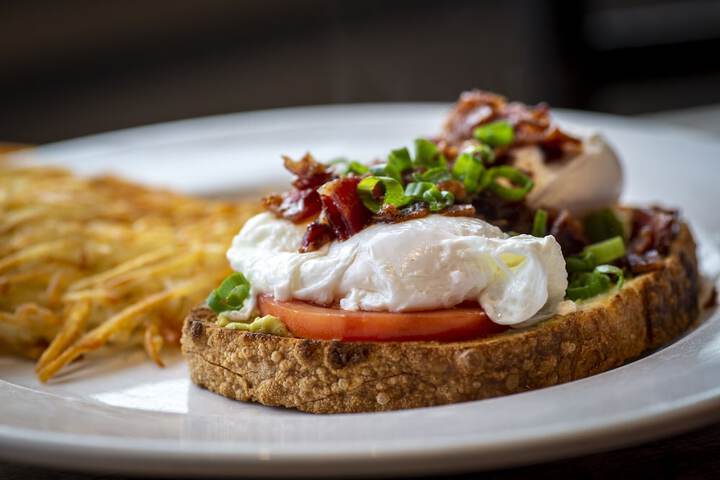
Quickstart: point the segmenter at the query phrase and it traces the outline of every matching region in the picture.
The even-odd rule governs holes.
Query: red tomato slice
[[[329,340],[331,339],[353,341],[368,340],[377,341],[420,340],[455,341],[484,337],[504,331],[507,327],[493,323],[480,307],[459,307],[441,310],[399,313],[351,311],[323,307],[299,301],[277,301],[268,296],[260,296],[257,302],[262,315],[272,315],[281,319],[294,336],[304,338]]]

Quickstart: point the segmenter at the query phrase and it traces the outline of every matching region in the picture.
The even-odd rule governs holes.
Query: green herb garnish
[[[621,221],[612,209],[607,208],[592,213],[586,216],[583,220],[584,231],[589,239],[593,242],[598,242],[618,236],[625,238],[625,230]]]
[[[530,191],[533,187],[534,183],[530,177],[516,168],[509,166],[498,166],[488,170],[486,174],[488,177],[488,188],[494,193],[503,199],[509,201],[521,201]],[[505,179],[510,186],[504,185],[498,182],[499,179]]]
[[[497,121],[476,127],[473,132],[473,136],[478,140],[493,147],[505,146],[511,144],[514,139],[514,131],[512,125],[506,121]]]
[[[412,197],[406,196],[401,183],[397,180],[393,178],[385,176],[369,176],[360,181],[357,187],[358,194],[365,207],[375,213],[379,211],[383,205],[392,205],[396,207],[404,206],[412,201]]]
[[[218,288],[212,291],[207,299],[207,303],[210,308],[217,313],[233,310],[237,310],[241,309],[250,293],[250,284],[242,273],[236,272],[225,278]]]
[[[536,237],[544,237],[547,233],[547,223],[548,215],[547,211],[542,209],[538,209],[535,213],[533,221],[532,231],[531,234]]]

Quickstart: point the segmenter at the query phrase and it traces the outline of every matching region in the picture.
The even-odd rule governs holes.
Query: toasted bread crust
[[[619,292],[594,301],[573,313],[556,316],[528,329],[515,330],[485,339],[451,343],[425,342],[348,342],[311,340],[241,332],[215,326],[213,311],[203,307],[196,308],[187,318],[183,329],[182,350],[188,361],[192,382],[232,399],[293,408],[314,413],[368,412],[429,406],[488,398],[541,388],[582,378],[611,369],[673,340],[686,330],[699,315],[699,278],[693,238],[687,226],[683,225],[661,270],[634,278]]]

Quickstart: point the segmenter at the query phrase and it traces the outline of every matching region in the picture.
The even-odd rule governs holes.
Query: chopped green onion
[[[433,186],[433,188],[425,191],[422,196],[423,201],[427,202],[429,207],[432,212],[437,212],[453,205],[455,199],[454,194],[448,191],[440,191],[437,187]]]
[[[411,197],[405,195],[401,183],[394,178],[382,176],[369,176],[360,181],[357,187],[358,194],[365,207],[375,213],[381,209],[383,205],[392,205],[398,207],[403,206],[412,201]]]
[[[595,268],[595,272],[607,275],[613,275],[617,278],[616,285],[618,289],[622,288],[624,281],[624,271],[620,268],[616,266],[604,264],[605,265],[600,265]]]
[[[411,182],[406,186],[405,191],[405,195],[411,197],[416,200],[422,200],[422,196],[425,191],[430,190],[437,187],[433,184],[429,182]]]
[[[533,221],[533,225],[531,234],[536,237],[544,237],[547,232],[547,223],[548,215],[547,211],[542,209],[538,209],[535,213]]]
[[[569,273],[587,272],[591,271],[596,267],[597,263],[594,255],[590,252],[584,252],[578,255],[566,258],[566,268]]]
[[[241,309],[250,292],[250,284],[241,272],[235,272],[224,279],[218,288],[212,291],[207,300],[208,306],[217,313],[225,311]]]
[[[506,121],[497,121],[476,127],[473,132],[473,136],[480,141],[489,145],[492,147],[505,146],[511,144],[514,139],[514,133],[513,126]]]
[[[589,239],[593,242],[598,242],[618,236],[625,238],[625,233],[623,225],[621,221],[613,211],[612,209],[607,208],[592,213],[586,216],[583,220],[584,230]]]
[[[608,276],[599,272],[593,271],[592,273],[586,272],[580,273],[574,276],[569,285],[566,291],[566,296],[573,301],[580,300],[589,299],[609,290],[611,286],[611,282]]]
[[[496,158],[494,151],[491,147],[485,144],[481,144],[477,146],[473,147],[462,153],[468,153],[478,160],[482,161],[484,163],[494,163]]]
[[[364,175],[370,171],[369,167],[359,162],[355,161],[350,161],[345,170],[345,175],[352,173],[358,175]]]
[[[439,190],[435,184],[428,182],[412,182],[407,185],[405,191],[405,195],[413,200],[426,202],[433,213],[444,209],[454,204],[455,197],[451,192]]]
[[[476,193],[481,189],[483,176],[485,171],[485,168],[481,160],[480,160],[470,153],[463,153],[456,159],[452,169],[452,172],[454,176],[463,182],[465,188],[468,193]]]
[[[516,168],[509,166],[499,166],[491,168],[487,171],[488,181],[488,188],[497,195],[503,199],[509,201],[521,201],[533,187],[534,183],[531,178]],[[508,187],[497,182],[498,178],[503,178],[509,181],[513,186]]]
[[[416,181],[423,182],[430,182],[436,184],[441,182],[447,180],[451,179],[452,177],[448,168],[443,166],[444,167],[434,167],[429,169],[424,172],[420,173],[415,173],[413,176]]]
[[[615,285],[618,289],[622,288],[624,281],[624,271],[618,267],[611,265],[599,265],[591,272],[582,272],[573,274],[566,292],[566,296],[572,300],[582,300],[592,298],[600,294],[608,291],[614,285],[610,277],[611,275],[616,277]]]
[[[438,150],[437,146],[432,142],[426,139],[420,138],[415,140],[415,153],[414,166],[421,166],[429,168],[438,167],[446,166],[446,161],[443,155]]]
[[[412,162],[410,154],[407,148],[404,147],[399,149],[394,150],[389,154],[387,163],[395,169],[401,173],[411,168],[412,168]]]
[[[621,236],[617,236],[610,239],[600,242],[592,244],[586,247],[583,252],[590,252],[594,257],[597,265],[610,263],[624,256],[626,252],[623,239]]]

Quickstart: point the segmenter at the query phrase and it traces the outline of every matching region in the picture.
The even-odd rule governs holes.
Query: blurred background
[[[152,1],[38,0],[12,1],[0,0],[0,139],[36,144],[142,124],[213,114],[296,105],[358,102],[453,101],[461,90],[476,87],[493,90],[526,102],[550,101],[551,105],[623,114],[638,114],[720,103],[720,1],[607,0],[546,1],[532,0],[377,1],[289,0],[156,0]]]

